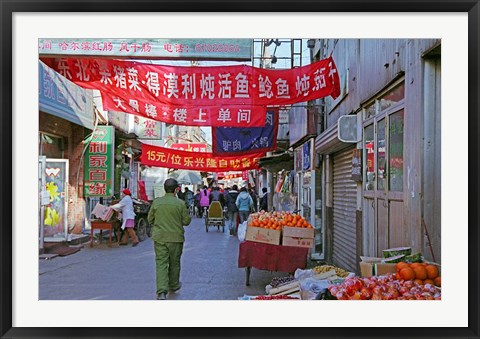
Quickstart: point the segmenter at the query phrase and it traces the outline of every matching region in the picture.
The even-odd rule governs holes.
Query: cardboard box
[[[96,217],[104,221],[109,221],[112,217],[114,213],[114,210],[108,206],[103,205],[99,203],[97,203],[92,211],[92,214]]]
[[[312,228],[308,228],[292,227],[284,226],[283,229],[282,245],[287,246],[302,247],[309,248],[313,247],[314,241],[314,234],[315,230]]]
[[[283,235],[286,236],[294,238],[314,238],[314,234],[315,230],[314,228],[309,228],[293,227],[283,226]]]
[[[380,260],[377,262],[360,262],[360,266],[361,274],[362,277],[368,277],[376,275],[383,275],[389,273],[396,273],[396,264],[392,263],[392,264],[383,263],[382,264]]]
[[[291,237],[283,235],[282,241],[282,245],[285,246],[304,247],[309,248],[313,247],[314,239],[314,238]]]
[[[281,231],[250,226],[248,226],[246,232],[245,240],[270,244],[279,245],[280,241]]]

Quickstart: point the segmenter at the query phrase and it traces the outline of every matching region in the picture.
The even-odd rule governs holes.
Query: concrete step
[[[70,240],[68,242],[69,245],[79,245],[87,242],[90,240],[90,236],[85,234],[70,234],[69,236]]]

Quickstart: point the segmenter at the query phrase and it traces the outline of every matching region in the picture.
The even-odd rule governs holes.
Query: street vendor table
[[[96,220],[92,220],[91,222],[90,243],[90,247],[93,247],[93,236],[94,230],[100,230],[100,244],[102,241],[102,234],[103,230],[109,230],[109,245],[107,246],[111,247],[112,241],[112,235],[116,228],[118,220],[110,221]]]
[[[246,285],[249,286],[250,273],[252,267],[262,270],[276,271],[292,273],[298,268],[303,269],[307,266],[306,265],[309,248],[286,246],[247,241],[240,243],[239,247],[238,266],[239,268],[246,267]]]

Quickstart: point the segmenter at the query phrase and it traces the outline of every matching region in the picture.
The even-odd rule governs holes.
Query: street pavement
[[[107,247],[108,241],[104,240],[102,244],[95,243],[92,249],[87,242],[79,252],[67,256],[48,259],[39,259],[39,300],[149,300],[156,299],[155,282],[155,258],[152,239],[148,238],[135,247],[113,244],[111,248]],[[174,294],[170,293],[166,298],[176,300],[235,300],[245,295],[265,295],[265,286],[275,277],[287,276],[287,273],[263,271],[252,268],[249,287],[245,285],[246,275],[244,268],[237,268],[239,243],[237,236],[230,236],[226,226],[224,232],[211,225],[206,233],[204,219],[193,218],[190,226],[185,227],[185,239],[180,279],[183,284],[182,289]]]

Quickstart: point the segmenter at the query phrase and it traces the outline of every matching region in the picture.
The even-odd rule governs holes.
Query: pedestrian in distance
[[[223,193],[225,198],[226,198],[227,195],[231,189],[231,187],[227,187],[225,188]]]
[[[187,208],[183,201],[176,198],[175,194],[178,189],[178,182],[174,179],[170,178],[164,181],[165,195],[154,200],[148,214],[148,222],[153,225],[152,230],[152,238],[154,242],[155,259],[156,267],[156,286],[157,300],[165,300],[168,292],[174,293],[181,289],[182,283],[180,282],[181,260],[185,238],[184,233],[185,233],[184,226],[188,226],[191,221],[191,217]]]
[[[120,241],[120,245],[128,245],[129,237],[132,238],[132,247],[137,246],[139,242],[138,238],[134,230],[135,224],[135,214],[133,205],[133,201],[131,197],[131,193],[129,189],[124,189],[121,193],[122,199],[116,204],[109,206],[114,210],[122,213],[122,224],[121,228],[123,232]],[[125,242],[123,240],[125,236]]]
[[[248,219],[253,204],[253,200],[252,199],[246,188],[247,187],[242,187],[238,196],[236,200],[236,205],[238,209],[240,218],[240,223],[242,223]]]
[[[228,223],[230,235],[232,236],[236,234],[237,228],[238,209],[236,205],[236,201],[239,194],[237,185],[233,185],[231,189],[229,189],[227,194],[225,196],[225,201],[227,209],[227,212],[229,224]]]
[[[195,194],[194,197],[195,200],[194,200],[196,212],[195,215],[197,216],[201,216],[200,196],[200,189],[197,189]]]
[[[200,217],[202,217],[203,216],[204,208],[208,208],[210,203],[209,198],[210,194],[211,194],[210,190],[207,189],[207,186],[203,186],[203,188],[200,192]]]
[[[222,209],[225,205],[225,200],[224,195],[220,192],[220,188],[217,186],[215,187],[214,187],[209,197],[209,200],[210,204],[214,201],[219,201],[222,207]]]
[[[186,187],[185,188],[184,197],[186,206],[189,211],[189,212],[192,217],[195,213],[194,198],[193,192],[188,189],[190,188]]]
[[[265,187],[262,188],[262,193],[263,193],[262,197],[260,201],[260,210],[266,211],[267,213],[268,209],[268,199],[267,188]]]
[[[254,188],[249,188],[248,193],[249,191],[250,196],[252,197],[253,203],[251,210],[252,214],[253,212],[257,212],[257,196]]]
[[[182,191],[181,185],[178,185],[177,196],[180,199],[185,201],[185,195]]]

